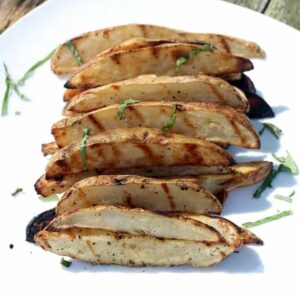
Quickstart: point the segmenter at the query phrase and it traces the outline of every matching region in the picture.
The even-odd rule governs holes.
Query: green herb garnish
[[[46,202],[54,201],[58,200],[58,196],[55,194],[51,195],[50,195],[46,197],[40,196],[39,197],[40,200]]]
[[[281,163],[283,172],[292,173],[290,174],[297,175],[298,173],[298,168],[295,161],[294,160],[287,150],[287,156],[285,157],[280,157],[273,154],[272,155],[277,161]]]
[[[293,199],[292,197],[295,195],[295,189],[290,195],[286,196],[278,194],[277,194],[274,196],[275,198],[276,199],[284,201],[290,203],[292,203]]]
[[[8,69],[6,65],[4,63],[4,68],[7,80],[8,80],[8,83],[6,84],[9,84],[11,89],[18,95],[20,99],[25,101],[29,101],[28,97],[27,97],[19,91],[19,88],[17,84],[11,77],[8,71]]]
[[[69,41],[65,42],[65,44],[68,48],[74,57],[76,61],[78,66],[80,66],[84,63],[82,58],[81,57],[80,53],[78,51],[74,45],[73,45],[72,41]]]
[[[289,216],[293,214],[291,210],[287,210],[289,211],[284,211],[274,215],[266,217],[262,219],[252,222],[247,222],[242,224],[243,227],[249,228],[257,226],[273,221],[277,220],[284,217]]]
[[[298,170],[297,166],[295,162],[289,153],[288,151],[286,157],[277,157],[276,155],[272,154],[275,159],[280,162],[281,162],[277,169],[273,168],[272,169],[268,176],[267,176],[263,182],[255,192],[253,196],[255,197],[253,198],[259,198],[264,191],[268,188],[272,188],[272,183],[276,176],[280,173],[290,173],[294,175],[298,175]]]
[[[15,196],[22,192],[23,190],[23,188],[18,188],[10,195]]]
[[[212,51],[212,45],[210,44],[204,44],[202,48],[194,49],[192,50],[188,53],[186,55],[182,56],[176,60],[176,69],[178,72],[179,67],[183,64],[187,62],[189,60],[193,58],[202,52]]]
[[[6,72],[5,80],[6,88],[4,96],[2,102],[2,107],[1,114],[2,116],[6,115],[8,110],[8,106],[9,98],[11,90],[11,86],[8,72]],[[4,69],[7,70],[7,68],[5,64],[4,65]]]
[[[265,129],[266,129],[278,139],[279,139],[280,135],[282,131],[282,130],[273,124],[271,123],[262,123],[263,126],[259,132],[259,135],[262,135],[264,133]]]
[[[90,134],[90,129],[88,128],[84,128],[83,131],[83,135],[80,144],[80,153],[83,164],[83,171],[86,171],[87,169],[86,163],[87,159],[86,147],[87,139],[89,138]]]
[[[177,118],[176,113],[177,108],[177,104],[176,103],[173,107],[172,115],[171,116],[167,123],[161,127],[161,130],[164,132],[168,131],[170,129],[174,126],[175,123]]]
[[[123,115],[126,108],[131,105],[140,102],[139,100],[129,99],[125,99],[127,100],[124,100],[120,103],[118,111],[118,116],[119,120],[122,120],[123,119]]]
[[[64,258],[61,258],[60,264],[65,267],[69,268],[71,266],[72,262],[73,261],[67,260],[63,257]]]
[[[45,57],[44,58],[37,62],[25,72],[25,74],[17,81],[17,85],[21,86],[22,85],[24,84],[27,79],[33,75],[35,70],[42,65],[51,58],[55,50],[53,50]]]

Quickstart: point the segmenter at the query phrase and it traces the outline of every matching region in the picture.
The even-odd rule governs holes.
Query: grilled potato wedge
[[[75,72],[71,76],[65,85],[66,88],[90,88],[137,77],[138,75],[150,74],[174,76],[181,75],[197,75],[202,74],[219,75],[231,73],[238,73],[253,69],[252,63],[247,59],[226,54],[221,53],[214,49],[202,52],[193,58],[188,60],[177,69],[176,64],[176,60],[194,50],[203,49],[204,46],[180,43],[174,43],[172,44],[165,44],[156,46],[116,52],[103,56],[99,56],[82,66]]]
[[[81,116],[64,119],[59,121],[52,126],[52,133],[58,146],[63,147],[81,139],[84,128],[89,128],[92,136],[104,131],[119,128],[143,127],[152,128],[161,128],[170,120],[175,104],[176,106],[176,121],[173,127],[169,131],[171,132],[202,139],[221,144],[231,144],[247,148],[252,148],[256,149],[260,147],[260,139],[251,123],[245,115],[238,112],[232,108],[210,103],[184,103],[156,102],[153,101],[149,102],[142,102],[129,106],[124,112],[122,121],[118,118],[118,112],[120,108],[119,104],[112,105]]]
[[[269,173],[272,167],[272,163],[268,162],[258,161],[259,162],[241,163],[231,167],[231,173],[225,174],[218,174],[202,175],[187,177],[175,177],[171,179],[163,178],[156,179],[152,178],[133,175],[106,175],[89,177],[78,182],[65,193],[57,204],[56,211],[58,215],[66,212],[75,210],[79,208],[85,208],[97,205],[117,205],[133,207],[139,207],[152,210],[168,212],[175,211],[186,211],[198,213],[212,213],[217,214],[221,212],[222,207],[220,201],[212,194],[218,194],[224,190],[230,191],[236,188],[254,184],[264,179]]]
[[[219,195],[224,189],[228,191],[244,186],[255,184],[260,181],[264,180],[269,173],[272,167],[272,163],[262,161],[241,163],[227,167],[214,167],[192,166],[159,167],[140,169],[133,168],[122,170],[106,170],[105,174],[137,174],[142,176],[161,177],[174,177],[174,179],[179,179],[191,177],[193,180],[197,179],[197,183],[199,184],[212,193],[218,195],[218,199],[220,200]],[[36,182],[35,187],[37,193],[42,195],[47,196],[64,192],[70,188],[77,182],[92,176],[98,175],[97,171],[90,171],[76,174],[68,175],[47,180],[44,175]]]
[[[125,233],[119,233],[97,229],[74,228],[72,229],[59,229],[55,231],[48,231],[44,230],[35,235],[35,240],[44,250],[52,252],[62,256],[68,256],[79,260],[96,264],[114,264],[126,266],[144,267],[149,266],[163,266],[190,265],[194,267],[208,267],[220,262],[235,250],[234,246],[229,246],[225,243],[211,243],[197,242],[189,240],[165,239],[144,235],[132,235]]]
[[[249,231],[240,228],[231,222],[221,217],[210,217],[202,215],[193,216],[177,217],[178,218],[164,216],[156,219],[160,224],[159,229],[160,235],[167,236],[174,236],[169,234],[169,229],[164,227],[170,223],[178,225],[178,221],[182,222],[186,222],[186,227],[182,226],[182,231],[178,232],[180,236],[188,237],[188,239],[179,239],[177,235],[173,239],[161,237],[157,237],[157,231],[154,236],[144,234],[145,224],[137,224],[136,219],[130,219],[128,222],[132,224],[125,228],[121,225],[120,227],[134,233],[108,231],[102,229],[78,228],[70,227],[66,229],[48,226],[48,228],[39,232],[35,237],[35,241],[46,250],[60,255],[73,257],[84,261],[101,264],[118,264],[132,266],[170,266],[187,264],[196,267],[207,267],[220,262],[226,257],[243,244],[262,244],[262,241]],[[203,228],[210,228],[214,234],[209,237],[211,238],[216,232],[222,241],[218,242],[210,242],[190,240],[189,238],[198,237],[199,230],[203,230]],[[135,211],[141,220],[145,218],[145,213],[153,218],[153,214],[146,211],[128,210],[130,216]],[[118,213],[111,217],[116,218],[116,223],[121,224],[126,224],[118,222],[123,218],[124,214],[119,214],[123,209],[118,208]],[[195,232],[189,232],[192,228],[192,224],[197,228]],[[107,222],[113,222],[110,217]],[[174,219],[171,221],[166,219]]]
[[[219,232],[212,227],[195,220],[178,216],[171,217],[150,211],[137,208],[132,208],[102,205],[80,209],[57,216],[46,228],[51,230],[60,229],[66,229],[76,227],[81,228],[100,229],[118,232],[125,232],[131,234],[144,234],[161,238],[180,239],[207,242],[224,242],[224,239]]]
[[[160,130],[140,127],[141,128],[120,129],[116,129],[104,132],[89,138],[86,145],[86,171],[98,170],[100,171],[109,168],[115,168],[126,169],[135,167],[140,168],[156,166],[181,166],[185,165],[208,166],[224,166],[229,165],[232,161],[232,157],[220,147],[210,142],[175,134],[164,134]],[[49,161],[46,168],[46,179],[54,178],[60,175],[66,175],[79,173],[83,171],[84,167],[80,151],[80,143],[78,142],[56,152]]]
[[[159,77],[151,75],[144,75],[136,78],[123,81],[84,91],[75,96],[69,101],[64,109],[64,114],[69,116],[84,113],[90,112],[109,105],[119,103],[123,100],[129,98],[138,99],[142,101],[159,101],[163,100],[167,101],[190,102],[201,102],[214,103],[231,106],[240,111],[245,112],[248,108],[248,102],[246,96],[239,90],[220,78],[212,77],[204,75],[192,76],[163,76]]]
[[[58,175],[51,179],[46,179],[45,175],[40,177],[35,184],[35,189],[37,193],[43,196],[48,196],[54,194],[61,193],[69,189],[72,185],[81,180],[89,177],[101,174],[111,175],[112,174],[117,175],[124,174],[128,174],[144,176],[159,177],[186,176],[204,174],[223,174],[229,172],[229,166],[209,166],[187,165],[182,166],[155,166],[140,168],[129,168],[125,169],[113,168],[108,168],[104,170],[96,170],[61,176],[63,175]]]
[[[189,33],[159,26],[136,24],[129,24],[127,25],[113,27],[87,33],[72,39],[71,42],[79,52],[84,62],[86,62],[92,59],[98,54],[107,49],[122,43],[129,39],[137,37],[155,39],[183,39],[196,40],[211,44],[213,45],[225,53],[231,54],[248,58],[255,57],[263,57],[265,52],[255,43],[232,37],[214,34]],[[58,74],[66,73],[74,71],[78,67],[76,61],[65,44],[62,44],[56,51],[52,57],[51,66],[53,71]]]
[[[106,176],[102,176],[90,177],[77,183],[68,191],[63,196],[57,205],[56,210],[58,215],[63,213],[81,208],[86,208],[98,205],[116,205],[132,207],[137,207],[157,211],[188,211],[198,213],[210,213],[219,214],[222,208],[221,204],[213,194],[205,190],[201,185],[196,183],[194,179],[157,179],[144,177],[133,175],[114,175]]]

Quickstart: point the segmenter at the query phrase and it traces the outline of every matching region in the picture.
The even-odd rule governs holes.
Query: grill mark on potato
[[[203,159],[200,155],[197,150],[197,145],[193,144],[186,144],[185,147],[187,150],[184,156],[184,161],[189,164],[193,164],[200,165],[203,161]]]
[[[105,131],[105,127],[102,126],[101,122],[99,122],[92,114],[87,116],[89,117],[88,118],[95,126],[100,132]]]
[[[230,119],[229,118],[229,122],[230,122],[235,133],[239,138],[241,143],[247,145],[248,145],[247,139],[245,138],[236,124],[235,121],[234,121]]]
[[[135,146],[142,150],[143,151],[146,158],[149,158],[150,161],[155,162],[157,161],[156,156],[148,146],[144,144],[136,144]]]
[[[220,36],[218,36],[221,44],[222,44],[223,47],[225,51],[229,54],[231,54],[231,50],[229,45],[224,37]]]
[[[112,144],[111,150],[112,152],[112,158],[113,160],[112,165],[116,165],[114,164],[118,163],[119,158],[121,157],[121,153],[117,145]]]
[[[188,52],[181,50],[183,49],[175,49],[171,52],[171,56],[175,62],[181,57],[186,55],[187,53]]]
[[[176,207],[176,205],[175,205],[173,197],[169,190],[169,189],[166,183],[162,183],[161,186],[165,193],[167,197],[169,204],[171,208],[171,209],[175,209]]]
[[[217,87],[212,84],[208,82],[207,83],[207,84],[209,87],[212,93],[217,96],[220,101],[221,102],[225,104],[226,102],[223,95],[221,94],[223,93],[220,93]]]
[[[140,122],[141,123],[143,124],[144,120],[144,118],[142,114],[140,114],[138,110],[133,106],[128,106],[127,109],[134,114],[134,115]]]
[[[196,126],[192,123],[191,122],[189,118],[188,118],[186,114],[183,114],[183,120],[184,122],[189,128],[194,129]]]
[[[112,61],[117,64],[120,64],[120,53],[114,53],[109,56]]]
[[[147,26],[143,24],[138,24],[140,25],[137,25],[140,29],[142,33],[142,36],[146,38],[148,37]]]
[[[121,90],[120,89],[120,86],[118,85],[114,85],[114,84],[110,86],[111,88],[117,91]]]
[[[109,39],[110,31],[114,28],[107,28],[109,29],[105,29],[102,31],[102,35],[105,39]]]
[[[129,207],[133,207],[132,200],[131,202],[132,199],[130,194],[128,193],[126,193],[126,198],[125,199],[126,203]]]
[[[151,52],[151,54],[155,57],[153,58],[157,58],[158,60],[159,56],[159,51],[161,49],[154,46],[150,48]]]

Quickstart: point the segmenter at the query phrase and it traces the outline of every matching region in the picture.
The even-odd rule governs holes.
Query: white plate
[[[60,265],[60,257],[45,251],[25,241],[25,228],[28,221],[36,214],[52,207],[55,203],[44,203],[39,200],[33,188],[34,181],[42,174],[46,161],[40,151],[40,144],[51,140],[50,125],[61,117],[63,81],[50,72],[49,63],[36,71],[34,77],[27,81],[22,91],[33,100],[29,103],[24,103],[14,96],[10,98],[9,115],[0,119],[1,144],[0,237],[1,298],[12,299],[19,297],[30,299],[67,298],[75,299],[84,297],[88,299],[100,298],[153,299],[157,297],[172,299],[192,297],[199,299],[203,297],[233,299],[253,299],[283,295],[294,300],[297,289],[298,275],[293,275],[299,268],[299,191],[297,191],[294,203],[290,204],[273,199],[276,193],[286,194],[296,188],[298,178],[287,175],[280,175],[275,182],[276,189],[270,189],[259,199],[253,199],[252,194],[256,187],[252,187],[231,193],[225,207],[224,215],[239,224],[275,213],[279,210],[293,209],[293,216],[255,228],[254,232],[264,239],[265,247],[242,247],[239,254],[234,253],[221,264],[206,270],[193,269],[188,267],[165,268],[132,268],[105,266],[97,266],[76,262],[67,270]],[[163,25],[197,32],[218,32],[257,41],[267,52],[267,60],[254,60],[255,70],[249,73],[258,88],[277,113],[274,123],[284,130],[279,142],[268,133],[264,134],[261,151],[250,154],[240,150],[240,159],[249,160],[251,156],[271,159],[270,152],[283,153],[288,149],[295,159],[300,162],[298,139],[299,133],[299,71],[300,36],[298,31],[271,19],[242,8],[218,1],[174,0],[129,1],[113,0],[73,0],[57,1],[51,0],[30,13],[0,36],[0,61],[7,64],[13,78],[19,78],[27,68],[55,48],[59,43],[83,32],[108,26],[135,22]],[[4,71],[0,70],[0,93],[2,98],[4,91]],[[24,188],[24,193],[16,197],[10,195],[18,187]],[[13,115],[16,110],[21,111],[21,116]],[[9,244],[14,244],[14,249],[9,249]]]

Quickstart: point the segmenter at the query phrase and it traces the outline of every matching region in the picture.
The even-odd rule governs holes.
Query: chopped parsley
[[[4,96],[2,102],[2,107],[1,114],[2,116],[6,115],[8,110],[8,106],[9,98],[11,90],[11,86],[8,72],[7,72],[6,73],[5,80],[6,88]],[[6,65],[4,63],[4,67],[6,71],[7,71],[7,69]]]
[[[277,194],[273,197],[275,197],[275,199],[284,201],[290,203],[292,203],[293,199],[292,197],[295,195],[295,190],[293,190],[291,194],[287,196],[282,195],[278,194]]]
[[[68,268],[71,266],[72,262],[73,261],[67,260],[63,257],[64,258],[61,258],[60,264],[65,267]]]
[[[18,188],[12,193],[11,194],[12,196],[16,196],[17,195],[23,191],[23,188]]]
[[[176,60],[176,70],[178,70],[181,65],[185,63],[189,60],[193,58],[202,52],[212,51],[212,45],[210,44],[205,44],[201,47],[203,48],[194,49],[189,52],[185,55],[180,57]]]
[[[295,161],[294,160],[288,151],[287,152],[287,156],[285,157],[281,157],[277,156],[274,154],[272,154],[273,158],[274,158],[279,162],[280,162],[283,167],[282,168],[283,172],[285,172],[290,173],[294,175],[298,175],[298,168]]]
[[[27,79],[33,75],[36,69],[42,65],[51,58],[55,50],[53,50],[45,57],[37,62],[27,70],[21,78],[17,81],[17,85],[21,86],[22,85],[24,84]]]
[[[141,102],[138,100],[131,99],[127,99],[125,100],[124,100],[120,103],[118,111],[118,116],[119,120],[122,120],[123,119],[123,115],[126,108],[131,105],[134,104]]]
[[[164,133],[165,132],[172,128],[176,122],[177,116],[176,117],[177,104],[174,104],[172,114],[170,118],[166,124],[161,127],[161,129]]]
[[[40,200],[45,202],[54,201],[58,200],[58,196],[55,194],[51,195],[50,195],[46,197],[40,196],[39,197]]]
[[[262,123],[263,126],[259,132],[259,135],[261,135],[264,133],[265,129],[266,129],[272,134],[277,138],[275,139],[279,139],[280,135],[282,132],[282,130],[273,124],[271,123]]]
[[[284,217],[292,215],[294,213],[290,210],[286,211],[283,211],[277,214],[263,218],[259,220],[252,222],[246,222],[241,225],[247,228],[255,227],[269,222],[277,220]]]
[[[25,101],[29,101],[28,97],[27,97],[23,94],[20,91],[17,83],[15,83],[15,82],[10,75],[7,67],[5,63],[4,65],[4,68],[6,76],[6,84],[9,84],[11,89],[18,95],[20,99]]]
[[[263,182],[255,192],[254,195],[253,193],[254,198],[259,198],[264,191],[268,188],[272,188],[272,183],[273,181],[279,173],[290,173],[294,175],[298,175],[298,170],[297,166],[295,162],[289,153],[288,151],[286,157],[277,157],[276,155],[272,154],[274,158],[280,162],[280,165],[275,170],[274,166],[271,171],[268,175]]]
[[[86,147],[87,139],[89,138],[90,134],[90,129],[88,128],[84,128],[82,138],[80,144],[80,153],[83,165],[83,171],[86,171],[87,169],[86,163],[87,159]]]
[[[77,63],[78,66],[80,66],[84,63],[82,58],[81,57],[80,53],[78,51],[74,45],[73,45],[72,41],[68,41],[66,42],[65,43],[65,44],[68,48],[71,53],[75,59]]]

